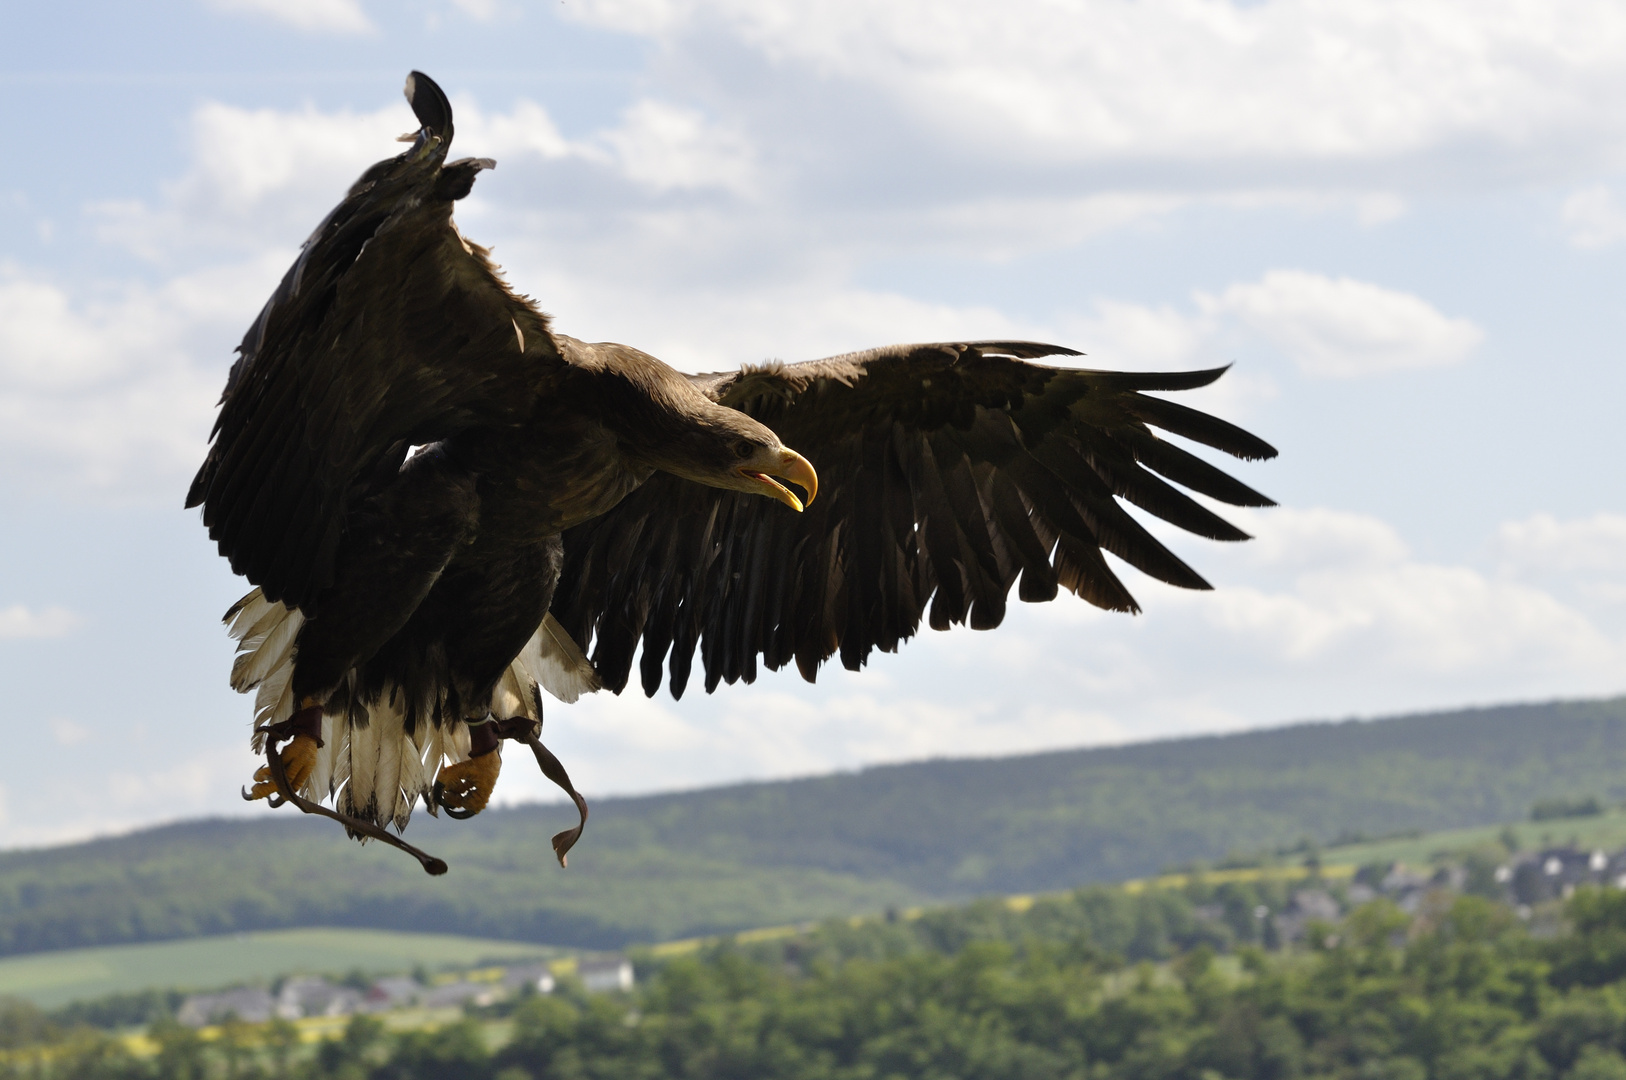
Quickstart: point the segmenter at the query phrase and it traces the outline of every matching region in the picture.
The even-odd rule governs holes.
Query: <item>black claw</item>
[[[434,784],[432,790],[432,797],[434,804],[440,807],[450,817],[455,820],[466,820],[476,815],[479,811],[451,807],[444,802],[442,798],[445,790],[444,784],[437,780]]]

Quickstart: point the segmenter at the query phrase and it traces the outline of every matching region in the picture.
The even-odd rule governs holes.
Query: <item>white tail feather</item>
[[[594,692],[603,686],[596,672],[578,645],[549,612],[511,666],[523,683],[537,683],[557,700],[572,704],[584,693]]]
[[[374,791],[378,762],[377,726],[370,724],[366,726],[350,725],[350,772],[349,781],[342,795],[343,809],[354,816],[371,818],[371,808],[367,796]]]
[[[442,726],[422,725],[431,729],[424,733],[423,764],[424,803],[429,813],[438,817],[438,810],[432,800],[432,789],[444,756],[444,739],[446,728]]]
[[[443,732],[442,741],[443,754],[446,761],[450,763],[460,762],[468,759],[471,746],[470,731],[467,723],[460,721],[447,725]]]
[[[255,734],[251,740],[256,753],[263,753],[265,736],[257,730],[291,717],[293,713],[293,696],[291,686],[292,664],[282,667],[261,683],[256,696],[254,719]]]
[[[336,729],[338,720],[334,717],[323,716],[321,729],[323,745],[318,751],[316,762],[302,795],[313,800],[320,801],[332,793],[334,768],[341,733]]]
[[[502,718],[526,717],[537,720],[535,705],[528,690],[531,681],[526,678],[522,684],[521,677],[516,672],[517,665],[511,665],[504,673],[493,692],[490,707],[492,714]]]
[[[256,588],[243,597],[227,611],[225,618],[228,628],[228,634],[235,640],[241,640],[247,633],[247,628],[252,626],[274,607],[273,603],[265,599],[261,590]]]
[[[330,742],[333,747],[332,770],[329,782],[328,794],[337,800],[340,790],[348,783],[351,773],[351,727],[347,721],[340,720],[334,724],[335,736]]]
[[[266,632],[263,638],[253,638],[245,642],[245,647],[254,642],[253,650],[240,652],[234,663],[231,678],[232,688],[243,693],[255,687],[274,671],[286,665],[291,656],[295,640],[304,620],[301,612],[284,608],[285,615]]]
[[[393,710],[375,709],[371,711],[370,727],[373,731],[377,754],[371,796],[365,791],[355,793],[364,807],[370,803],[374,806],[373,820],[381,824],[394,821],[401,792],[401,751],[405,737],[401,716]]]
[[[400,786],[401,796],[394,818],[397,831],[404,829],[409,820],[413,807],[419,798],[424,798],[427,804],[431,786],[426,782],[421,750],[412,737],[402,734],[400,751]]]
[[[251,690],[284,671],[291,673],[294,642],[304,622],[303,614],[280,603],[267,601],[257,588],[241,599],[227,614],[228,632],[238,643],[238,654],[232,667],[231,686],[240,692]],[[280,696],[280,688],[268,697],[262,693],[256,704],[256,714],[261,713]]]
[[[279,604],[266,604],[264,614],[243,633],[233,635],[239,642],[239,650],[249,650],[266,636],[285,616],[288,609]]]
[[[367,709],[367,726],[353,725],[348,715],[323,716],[321,729],[323,745],[301,795],[318,801],[329,797],[345,812],[402,830],[420,798],[430,809],[433,783],[443,763],[466,761],[471,746],[468,724],[461,719],[436,725],[422,718],[411,736],[404,732],[404,709],[392,687]],[[254,724],[261,728],[290,719],[297,709],[291,683],[296,661],[295,643],[304,620],[303,613],[266,599],[257,588],[244,597],[225,615],[229,633],[239,644],[230,682],[240,693],[255,690]],[[538,687],[567,704],[601,687],[601,681],[580,648],[549,613],[498,682],[487,705],[491,714],[503,718],[527,717],[538,720]],[[264,752],[264,735],[253,736],[255,752]]]

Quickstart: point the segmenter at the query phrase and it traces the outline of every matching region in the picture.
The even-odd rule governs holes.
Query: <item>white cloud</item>
[[[1027,682],[1048,702],[1087,694],[1090,704],[1142,736],[1200,729],[1228,715],[1241,724],[1457,705],[1467,702],[1618,692],[1626,685],[1626,627],[1596,619],[1553,586],[1492,574],[1466,563],[1419,560],[1392,526],[1368,515],[1327,508],[1226,512],[1257,539],[1242,545],[1199,545],[1160,525],[1157,530],[1216,586],[1212,593],[1176,590],[1131,574],[1128,580],[1146,610],[1135,620],[1105,618],[1067,601],[1020,610],[1012,622],[1043,678]],[[1217,710],[1207,721],[1192,710],[1197,705]]]
[[[74,612],[59,606],[51,606],[36,611],[20,604],[0,609],[0,640],[63,637],[79,625],[81,620]]]
[[[208,747],[180,759],[167,751],[146,768],[143,762],[131,761],[105,772],[81,765],[76,782],[84,789],[97,791],[97,798],[64,802],[52,789],[42,798],[29,799],[12,787],[0,788],[0,846],[7,848],[55,845],[120,834],[208,814],[242,815],[266,813],[266,803],[245,804],[237,795],[256,767],[256,758],[248,751],[246,738],[233,745]],[[51,722],[52,736],[57,745],[78,748],[63,756],[89,762],[99,736],[72,722],[58,719]],[[12,808],[27,803],[30,808],[19,812]]]
[[[163,197],[155,202],[131,199],[102,201],[89,207],[99,237],[157,262],[195,260],[202,255],[258,253],[269,247],[285,248],[308,235],[366,168],[401,151],[396,136],[415,129],[417,122],[404,101],[371,112],[253,109],[212,101],[199,106],[189,119],[190,160],[185,173],[163,185]],[[528,211],[535,190],[507,173],[568,161],[586,168],[591,178],[571,189],[561,215],[578,219],[588,209],[609,220],[617,209],[606,198],[632,204],[671,192],[749,194],[758,180],[753,150],[738,132],[722,127],[698,111],[649,100],[636,101],[622,113],[619,123],[578,140],[567,139],[544,107],[522,98],[507,111],[486,110],[471,98],[456,99],[456,150],[494,159],[507,167],[498,185]],[[481,205],[489,190],[487,179],[462,211]]]
[[[1469,2],[1400,0],[1354,5],[1295,0],[1241,6],[1218,0],[1021,2],[996,6],[909,0],[880,6],[856,0],[807,5],[781,0],[588,0],[568,7],[571,18],[656,39],[697,86],[722,83],[739,99],[755,94],[779,109],[806,100],[845,101],[848,122],[872,129],[895,120],[981,154],[1109,168],[1120,163],[1205,162],[1206,179],[1182,171],[1179,183],[1224,188],[1259,170],[1309,165],[1324,182],[1362,166],[1428,187],[1444,179],[1415,167],[1423,158],[1466,150],[1456,182],[1483,182],[1488,173],[1525,173],[1619,159],[1626,128],[1612,105],[1626,85],[1626,12],[1606,0]],[[758,65],[728,64],[728,55],[742,49],[761,59]]]
[[[510,155],[533,154],[550,161],[584,153],[584,148],[565,139],[546,109],[533,102],[520,99],[508,113],[488,112],[461,101],[453,106],[457,127],[456,146],[470,148],[480,156],[497,158],[500,162]]]
[[[1310,530],[1308,549],[1293,553],[1295,563],[1321,549],[1340,553],[1300,572],[1287,588],[1229,588],[1196,605],[1211,624],[1239,638],[1256,659],[1359,671],[1371,680],[1505,676],[1511,666],[1528,674],[1597,671],[1626,658],[1624,643],[1611,640],[1587,618],[1542,590],[1514,582],[1498,581],[1467,567],[1422,563],[1410,559],[1393,531],[1370,519],[1321,511],[1322,527]],[[1303,537],[1305,522],[1286,512],[1288,531]],[[1279,527],[1260,517],[1257,523],[1266,537]]]
[[[106,351],[107,342],[82,320],[74,317],[69,297],[63,290],[45,282],[26,280],[12,267],[0,283],[0,385],[44,390],[53,389],[84,388],[106,378],[117,365],[117,358]],[[127,328],[134,336],[141,337],[140,328]]]
[[[239,747],[218,747],[201,750],[183,758],[167,758],[163,768],[138,771],[117,768],[107,776],[104,787],[107,809],[130,809],[159,805],[171,819],[200,813],[216,801],[222,792],[236,794],[248,781],[257,766],[244,738]]]
[[[757,178],[754,150],[739,132],[721,126],[699,110],[645,98],[633,102],[621,112],[618,124],[577,140],[565,139],[545,108],[522,98],[507,113],[485,110],[468,98],[455,102],[459,146],[496,159],[537,157],[545,161],[575,159],[595,166],[652,192],[720,190],[737,195],[751,195]]]
[[[69,718],[59,716],[50,718],[48,723],[52,736],[60,746],[72,746],[81,744],[90,739],[91,733],[88,729]]]
[[[1503,578],[1547,587],[1597,618],[1617,620],[1626,615],[1626,515],[1604,512],[1585,518],[1561,520],[1547,513],[1502,524],[1490,548]]]
[[[715,128],[700,112],[647,99],[637,102],[625,112],[622,125],[602,137],[614,149],[627,177],[656,190],[721,188],[741,195],[749,195],[755,185],[755,167],[751,147],[739,133]]]
[[[350,34],[369,33],[375,29],[357,0],[206,0],[209,6],[221,11],[263,16],[308,32]]]
[[[1561,521],[1549,514],[1539,514],[1523,520],[1504,523],[1499,527],[1495,546],[1505,568],[1518,572],[1529,572],[1610,573],[1626,579],[1626,515],[1605,512],[1581,519]]]
[[[1364,573],[1405,563],[1410,555],[1406,545],[1394,527],[1374,517],[1325,508],[1276,509],[1248,515],[1248,526],[1255,538],[1236,553],[1256,570],[1266,570],[1277,575],[1296,575],[1336,567],[1342,572],[1358,571]]]
[[[1346,278],[1334,279],[1301,270],[1274,270],[1255,283],[1233,285],[1215,297],[1199,297],[1208,312],[1230,314],[1280,347],[1307,374],[1320,377],[1348,378],[1400,370],[1450,365],[1464,360],[1482,340],[1483,332],[1469,320],[1448,317],[1417,296]]]
[[[1272,270],[1255,281],[1235,283],[1217,294],[1195,293],[1195,311],[1189,314],[1170,305],[1148,306],[1106,299],[1095,299],[1089,312],[1060,319],[1068,340],[1086,343],[1094,363],[1110,366],[1166,368],[1211,362],[1220,344],[1231,340],[1238,331],[1260,337],[1281,349],[1305,374],[1315,377],[1351,378],[1400,370],[1447,365],[1463,361],[1483,338],[1483,332],[1469,320],[1446,317],[1421,297],[1348,278],[1333,279],[1307,270]],[[1274,398],[1277,390],[1267,378],[1245,370],[1221,382],[1233,396],[1250,379],[1249,398]]]
[[[1569,234],[1570,242],[1578,248],[1595,248],[1610,246],[1626,238],[1626,212],[1617,203],[1611,190],[1606,186],[1600,184],[1575,192],[1566,199],[1561,210],[1561,219]]]
[[[497,0],[453,0],[454,6],[476,22],[488,22],[495,18],[500,10]]]
[[[259,252],[272,245],[285,249],[306,237],[368,165],[399,152],[395,137],[418,126],[405,102],[370,113],[248,109],[211,101],[198,107],[189,119],[191,154],[187,172],[164,185],[164,196],[156,206],[137,200],[103,202],[90,208],[102,239],[120,244],[150,259],[196,258],[201,251]]]
[[[232,347],[282,270],[287,254],[177,277],[157,288],[132,286],[106,297],[80,300],[56,283],[29,277],[13,266],[0,275],[0,474],[32,485],[65,482],[114,500],[160,496],[167,502],[200,459]]]
[[[1186,315],[1169,305],[1148,306],[1107,299],[1097,299],[1090,314],[1072,320],[1068,328],[1079,340],[1088,342],[1092,363],[1104,366],[1125,365],[1154,368],[1189,364],[1202,350],[1214,328],[1202,318]]]

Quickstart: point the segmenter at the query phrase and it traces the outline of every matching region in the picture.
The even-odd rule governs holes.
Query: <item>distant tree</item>
[[[1476,847],[1463,855],[1462,864],[1466,875],[1463,886],[1464,893],[1492,900],[1500,900],[1504,893],[1503,883],[1497,879],[1497,873],[1504,863],[1504,854],[1500,845]]]
[[[494,1072],[492,1058],[478,1023],[466,1019],[447,1026],[429,1030],[405,1032],[398,1036],[389,1057],[371,1073],[371,1080],[489,1080]]]
[[[159,1049],[155,1063],[159,1076],[164,1080],[206,1080],[208,1073],[208,1056],[206,1047],[198,1032],[169,1018],[155,1023],[148,1029],[148,1037],[158,1044]]]
[[[384,1024],[375,1017],[359,1014],[351,1018],[341,1038],[321,1043],[318,1047],[312,1066],[313,1080],[367,1080],[379,1057],[385,1034]]]
[[[1575,799],[1557,798],[1541,800],[1532,805],[1530,813],[1531,820],[1538,822],[1600,815],[1604,808],[1600,800],[1593,796]]]
[[[53,1047],[49,1057],[41,1061],[37,1069],[18,1073],[18,1080],[25,1076],[30,1080],[134,1080],[151,1080],[155,1070],[160,1080],[169,1080],[170,1074],[163,1071],[166,1066],[161,1054],[159,1061],[151,1063],[135,1058],[121,1040],[81,1028],[64,1045]],[[189,1075],[185,1071],[173,1075],[182,1076]]]
[[[64,1033],[45,1013],[31,1002],[15,998],[0,998],[0,1049],[14,1049],[56,1040]]]
[[[364,993],[370,989],[374,981],[374,977],[358,967],[353,968],[338,980],[338,985],[356,990]]]
[[[572,1070],[561,1067],[567,1058],[572,1064],[579,1059],[574,1044],[581,1011],[573,1002],[551,995],[539,995],[522,1003],[513,1016],[513,1037],[498,1055],[498,1066],[522,1069],[535,1078],[570,1075]],[[676,970],[676,964],[667,971]]]
[[[1583,1049],[1569,1075],[1572,1080],[1626,1080],[1626,1060],[1616,1048],[1593,1044]]]
[[[225,1080],[242,1080],[246,1069],[250,1067],[259,1043],[259,1025],[243,1022],[234,1016],[220,1024],[216,1046],[224,1065]]]
[[[267,1023],[263,1030],[263,1038],[273,1069],[273,1076],[280,1080],[290,1080],[292,1059],[300,1043],[299,1028],[290,1021],[278,1016]]]
[[[148,1026],[162,1019],[173,1018],[186,996],[183,992],[172,989],[149,989],[139,991],[114,994],[88,1001],[75,1002],[50,1010],[51,1020],[64,1027],[84,1025],[105,1029]]]

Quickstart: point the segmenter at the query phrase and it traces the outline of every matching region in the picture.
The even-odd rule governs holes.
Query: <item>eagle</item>
[[[451,214],[491,159],[447,159],[454,132],[450,101],[429,77],[412,71],[404,91],[419,124],[406,151],[369,167],[311,235],[236,349],[206,457],[187,496],[230,566],[254,587],[225,616],[237,646],[230,684],[256,694],[252,746],[267,759],[243,795],[339,819],[354,837],[393,843],[439,874],[446,864],[400,839],[415,805],[465,818],[487,805],[506,741],[522,742],[577,806],[579,824],[552,839],[560,863],[587,823],[587,805],[541,737],[544,692],[567,703],[600,687],[621,693],[636,667],[643,692],[682,695],[699,665],[706,692],[793,664],[809,682],[832,656],[857,671],[876,649],[891,653],[921,628],[998,627],[1013,586],[1023,602],[1051,601],[1063,589],[1109,611],[1139,610],[1103,552],[1175,587],[1211,587],[1122,507],[1121,500],[1192,533],[1223,542],[1248,538],[1181,487],[1226,504],[1260,508],[1273,502],[1158,431],[1250,461],[1276,456],[1272,446],[1234,425],[1155,394],[1205,387],[1226,369],[1129,374],[1034,363],[1079,352],[1031,341],[970,341],[888,346],[802,363],[764,363],[721,374],[687,375],[630,346],[574,340],[505,282],[487,249],[461,236]]]

